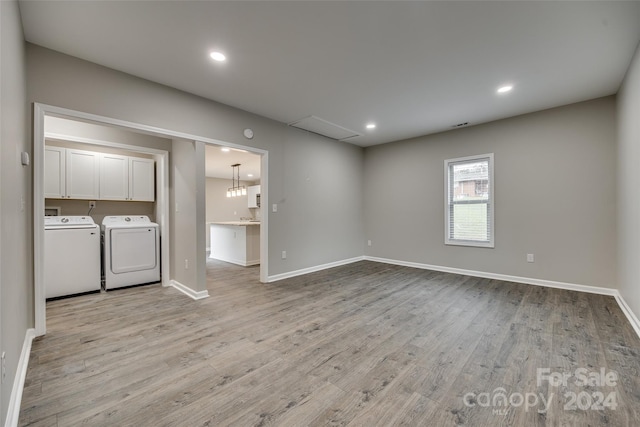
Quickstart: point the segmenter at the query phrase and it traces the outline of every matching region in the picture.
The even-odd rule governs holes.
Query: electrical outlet
[[[286,251],[282,251],[282,259],[286,259],[287,257],[287,253]]]
[[[89,201],[89,208],[92,209],[96,207],[96,201]]]
[[[1,357],[1,382],[4,383],[6,378],[6,352],[2,352]]]
[[[185,259],[184,262],[184,268],[187,269],[189,268],[189,264],[188,259]]]
[[[527,254],[527,262],[530,263],[534,263],[535,261],[535,259],[534,254]]]

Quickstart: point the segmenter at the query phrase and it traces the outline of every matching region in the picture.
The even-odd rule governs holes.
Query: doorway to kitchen
[[[207,145],[205,149],[206,201],[206,231],[207,281],[209,286],[215,285],[217,276],[224,276],[232,264],[244,270],[242,275],[259,280],[260,266],[260,247],[262,220],[261,156],[246,150],[218,145]]]

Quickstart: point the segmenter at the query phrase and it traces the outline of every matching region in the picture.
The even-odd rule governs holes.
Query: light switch
[[[277,208],[277,204],[273,204],[272,207],[272,212],[275,212],[273,213],[277,212],[278,206]]]

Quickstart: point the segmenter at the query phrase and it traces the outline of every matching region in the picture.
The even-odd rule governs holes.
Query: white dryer
[[[103,220],[101,227],[103,235],[103,259],[104,281],[106,290],[128,286],[158,282],[160,281],[160,240],[158,224],[152,223],[147,216],[106,216]]]
[[[46,299],[101,290],[100,269],[100,230],[91,217],[87,216],[46,216],[44,220],[44,265],[43,269],[44,277],[45,295]]]

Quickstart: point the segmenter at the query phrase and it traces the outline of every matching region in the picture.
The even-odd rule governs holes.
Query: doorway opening
[[[46,140],[68,139],[69,135],[61,135],[47,130],[46,122],[47,118],[62,119],[73,122],[97,125],[106,128],[159,138],[189,140],[207,145],[211,144],[244,150],[260,156],[263,188],[261,199],[266,203],[268,192],[266,176],[268,168],[268,151],[242,146],[199,136],[169,130],[43,104],[34,103],[33,192],[34,260],[34,288],[35,330],[37,336],[44,335],[46,331],[46,306],[44,268],[45,169],[44,168]],[[125,150],[152,157],[156,162],[156,196],[154,212],[156,222],[159,224],[161,236],[161,250],[162,286],[171,286],[171,263],[170,214],[169,193],[170,171],[170,150],[147,144],[138,145],[134,143],[116,142],[77,135],[70,143],[103,146],[118,150]],[[260,281],[264,283],[267,279],[268,241],[266,214],[260,232]]]
[[[262,223],[261,156],[243,149],[239,149],[216,145],[209,145],[205,147],[206,203],[206,237],[207,274],[215,283],[216,271],[224,275],[225,263],[234,264],[245,269],[245,275],[258,279],[260,268],[260,231]]]

